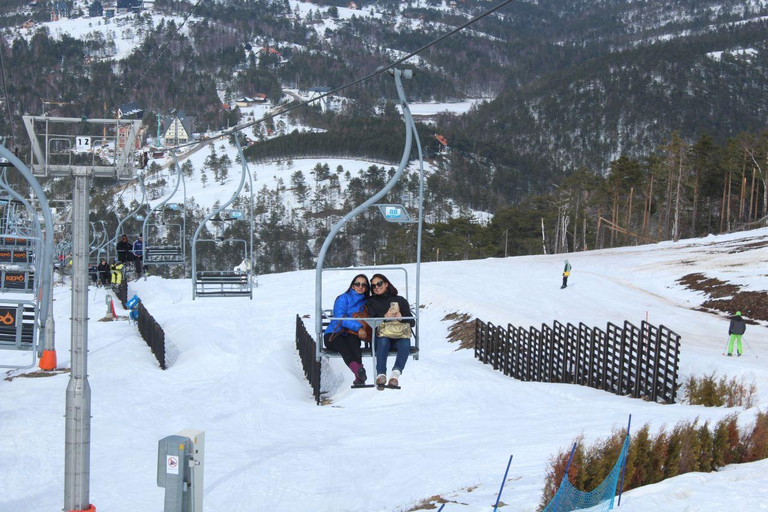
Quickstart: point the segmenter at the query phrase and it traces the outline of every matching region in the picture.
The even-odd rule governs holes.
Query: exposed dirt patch
[[[449,342],[454,343],[459,342],[459,349],[474,349],[475,337],[475,321],[468,313],[448,313],[443,319],[443,321],[452,321],[453,323],[449,329],[449,334],[448,338]]]
[[[468,504],[454,500],[446,499],[439,495],[436,495],[422,500],[413,507],[406,510],[406,512],[413,512],[423,510],[431,510],[438,509],[441,504],[452,503],[465,506]],[[476,486],[474,487],[461,490],[463,491],[468,490],[470,493]]]
[[[676,281],[690,289],[704,292],[711,297],[702,304],[702,308],[723,312],[730,316],[737,311],[741,311],[747,323],[753,323],[749,319],[768,321],[768,293],[760,291],[741,291],[739,286],[716,279],[707,277],[700,273],[695,273],[684,276]]]
[[[720,280],[715,278],[709,278],[700,273],[693,273],[685,276],[677,280],[678,283],[682,284],[691,289],[704,292],[713,298],[719,298],[730,297],[739,292],[740,287]]]
[[[761,249],[762,248],[768,246],[768,240],[762,240],[755,242],[741,245],[732,249],[728,252],[732,254],[736,253],[745,252],[751,250]]]
[[[23,373],[15,375],[9,375],[3,379],[9,382],[17,378],[35,378],[50,377],[66,373],[70,373],[71,369],[67,368],[58,369],[51,371],[36,371],[27,373]]]

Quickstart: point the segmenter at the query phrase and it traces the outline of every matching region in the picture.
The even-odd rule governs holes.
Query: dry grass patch
[[[39,378],[50,377],[66,373],[70,373],[70,368],[64,368],[51,371],[36,371],[27,373],[23,373],[15,375],[9,375],[3,379],[9,382],[17,378]]]
[[[448,341],[452,343],[459,342],[459,349],[474,349],[475,345],[475,321],[469,314],[456,312],[448,314],[442,320],[453,322],[449,329]]]
[[[711,374],[700,377],[690,376],[685,383],[685,401],[692,405],[703,405],[709,407],[735,407],[740,406],[746,409],[751,408],[755,404],[757,388],[754,382],[748,383],[744,377],[738,379],[734,377],[730,379],[724,376],[718,379],[715,371]]]

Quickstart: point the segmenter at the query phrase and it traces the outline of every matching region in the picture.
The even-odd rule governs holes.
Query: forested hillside
[[[725,231],[766,215],[766,117],[768,113],[768,5],[765,1],[675,2],[614,0],[603,2],[548,0],[512,3],[400,65],[416,71],[406,88],[410,101],[443,101],[482,97],[489,99],[465,115],[438,115],[435,124],[419,124],[419,133],[435,172],[428,178],[428,201],[448,201],[456,208],[451,215],[434,214],[424,249],[442,257],[455,258],[566,250]],[[288,105],[287,91],[343,87],[425,45],[490,8],[488,1],[397,1],[359,2],[353,10],[347,1],[300,2],[285,0],[179,2],[160,0],[136,13],[86,18],[97,3],[72,2],[66,16],[83,21],[77,33],[62,32],[51,20],[53,3],[41,1],[24,4],[0,2],[3,83],[0,134],[26,154],[20,115],[42,111],[58,116],[113,117],[124,102],[136,102],[144,111],[145,137],[157,131],[157,118],[179,110],[194,118],[198,133],[233,126],[241,120],[241,111],[231,105],[240,97],[264,94],[272,105]],[[391,82],[379,76],[339,91],[341,108],[322,112],[315,106],[292,110],[291,117],[309,130],[277,131],[271,119],[243,132],[261,142],[247,151],[250,160],[343,156],[390,164],[399,158],[403,133]],[[265,266],[272,269],[309,266],[312,246],[290,239],[299,246],[286,261],[270,259]],[[324,231],[302,218],[279,238],[301,233],[302,240],[316,240]],[[362,262],[375,258],[363,244],[354,243],[350,254]],[[494,213],[491,224],[478,225],[469,211]],[[436,132],[449,141],[446,149],[435,141]],[[427,211],[442,212],[435,202]]]

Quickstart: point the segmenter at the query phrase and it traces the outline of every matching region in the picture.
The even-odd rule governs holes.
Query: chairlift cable
[[[406,61],[438,43],[486,17],[515,0],[504,0],[502,3],[484,12],[452,30],[412,52],[388,65],[378,68],[373,72],[359,79],[331,90],[323,94],[294,106],[283,110],[278,114],[271,114],[257,121],[245,124],[244,126],[238,127],[233,132],[241,130],[263,121],[313,102],[320,100],[342,90],[358,84],[385,72]]]
[[[197,0],[191,11],[187,15],[176,29],[169,40],[165,44],[152,62],[147,67],[144,72],[134,84],[112,108],[116,113],[119,107],[122,103],[138,86],[159,60],[181,30],[185,25],[190,17],[194,14],[203,0]]]

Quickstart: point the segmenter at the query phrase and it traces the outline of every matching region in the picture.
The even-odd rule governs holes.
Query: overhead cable
[[[513,2],[515,0],[504,0],[503,2],[473,18],[461,25],[414,51],[386,66],[380,67],[373,72],[361,78],[347,84],[340,86],[306,101],[281,109],[277,112],[268,114],[257,120],[241,125],[236,126],[216,137],[217,138],[228,136],[252,126],[320,100],[379,75],[406,61],[438,43],[486,17],[505,6]],[[174,147],[179,148],[200,144],[196,141]]]

